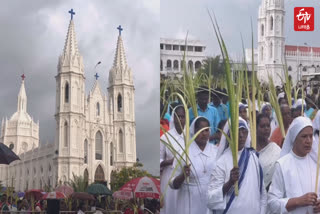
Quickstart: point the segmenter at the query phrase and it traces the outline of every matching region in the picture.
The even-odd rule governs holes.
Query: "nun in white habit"
[[[185,124],[185,113],[183,105],[177,105],[173,110],[171,115],[169,127],[169,131],[162,135],[160,145],[160,167],[162,168],[161,177],[161,192],[164,197],[163,206],[160,213],[167,214],[174,213],[176,209],[176,199],[177,191],[172,189],[168,186],[169,180],[172,174],[174,168],[173,165],[174,156],[171,151],[166,144],[169,144],[177,153],[182,154],[184,147],[184,138],[183,131]]]
[[[239,167],[238,169],[233,167],[233,159],[231,150],[225,137],[221,139],[217,156],[218,159],[216,167],[212,173],[208,189],[208,207],[211,211],[207,213],[222,214],[228,213],[229,214],[243,213],[250,214],[263,214],[266,212],[267,198],[263,180],[263,173],[256,152],[250,148],[250,141],[248,125],[242,118],[239,118],[239,126],[238,163]],[[237,179],[239,182],[239,192],[238,196],[235,196],[234,191],[234,184]],[[224,133],[229,133],[228,123],[224,128]]]
[[[189,152],[190,166],[184,166],[183,168],[184,172],[182,171],[182,167],[179,166],[175,176],[170,183],[170,187],[174,189],[178,189],[177,202],[176,200],[177,206],[176,212],[169,212],[175,214],[207,214],[207,189],[211,174],[215,166],[216,162],[217,147],[214,145],[209,143],[210,130],[210,126],[209,122],[206,118],[202,117],[197,117],[193,122],[190,127],[190,137],[193,137],[197,132],[203,128],[208,127],[208,129],[203,130],[195,139],[190,145]],[[185,179],[187,175],[190,179]],[[176,165],[178,163],[175,161]]]
[[[309,118],[300,116],[294,119],[288,130],[281,153],[281,157],[276,163],[275,170],[268,195],[268,209],[269,213],[282,213],[303,214],[308,213],[310,214],[320,212],[320,201],[318,201],[317,196],[320,185],[318,185],[318,189],[315,194],[316,170],[316,162],[311,159],[310,152],[312,150],[313,136],[312,122]]]

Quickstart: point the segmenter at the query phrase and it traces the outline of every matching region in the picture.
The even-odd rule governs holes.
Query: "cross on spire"
[[[123,29],[120,24],[117,28],[119,31],[119,36],[121,36],[121,32]]]
[[[71,14],[71,21],[73,19],[73,15],[75,15],[75,12],[73,10],[72,8],[70,11],[67,12]]]
[[[25,75],[23,73],[21,76],[22,80],[26,79],[25,78]]]
[[[96,80],[98,80],[99,76],[97,72],[94,76],[95,76]]]

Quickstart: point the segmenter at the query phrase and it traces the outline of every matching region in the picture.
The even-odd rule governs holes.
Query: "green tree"
[[[224,63],[219,54],[218,56],[214,57],[209,57],[204,60],[201,68],[200,73],[205,73],[208,77],[210,71],[211,75],[214,79],[218,79],[220,80],[225,79],[225,74]]]
[[[120,186],[121,187],[127,182],[135,178],[147,176],[150,177],[155,177],[153,176],[145,170],[142,170],[143,164],[138,162],[131,167],[124,167],[119,170],[115,170],[111,172],[111,181],[110,183],[111,189],[113,192],[119,190]]]
[[[74,192],[86,192],[88,185],[88,178],[80,175],[81,176],[78,176],[74,174],[73,175],[73,179],[72,179],[68,182],[68,186],[69,184],[74,190]]]

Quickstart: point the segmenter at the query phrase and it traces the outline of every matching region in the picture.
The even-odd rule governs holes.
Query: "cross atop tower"
[[[71,14],[71,21],[73,19],[73,15],[75,15],[75,12],[73,10],[72,8],[70,11],[67,12]]]
[[[99,76],[97,72],[94,76],[95,76],[96,80],[98,80]]]
[[[25,78],[25,75],[23,73],[21,76],[22,80],[26,79]]]
[[[117,28],[119,31],[119,36],[121,36],[121,32],[123,29],[120,24]]]

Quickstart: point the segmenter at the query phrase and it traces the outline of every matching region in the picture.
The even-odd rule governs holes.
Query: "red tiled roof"
[[[298,48],[300,52],[311,52],[311,48],[313,52],[320,52],[320,47],[316,47],[302,46],[301,46],[285,45],[285,51],[297,51]]]

